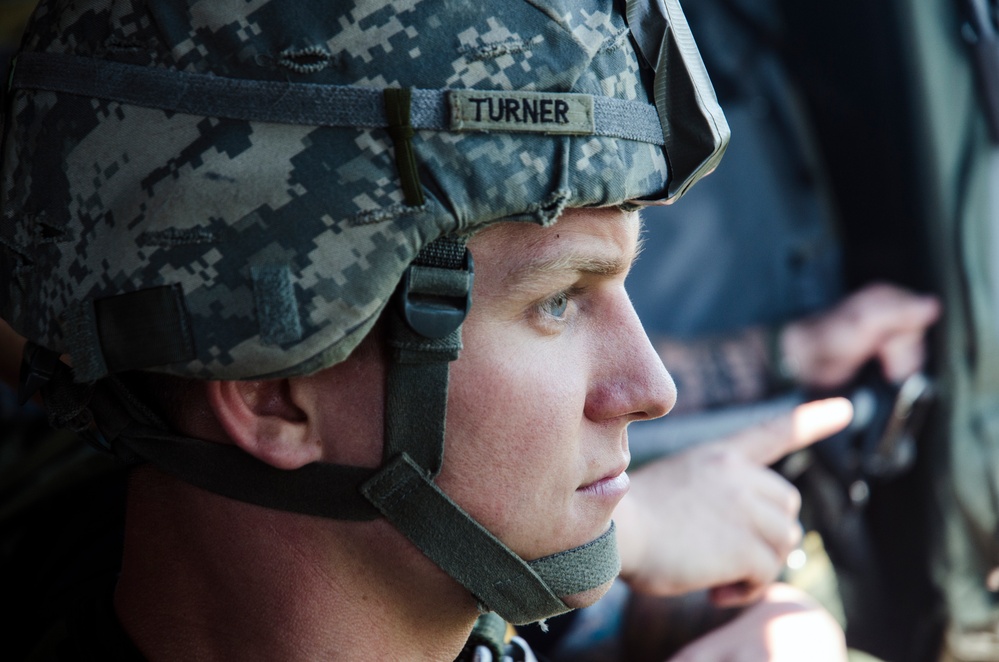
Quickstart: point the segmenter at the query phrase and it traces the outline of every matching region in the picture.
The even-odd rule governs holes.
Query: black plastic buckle
[[[410,265],[403,274],[398,293],[401,314],[410,328],[417,334],[430,339],[443,339],[459,328],[465,319],[471,307],[471,295],[474,278],[474,263],[470,252],[465,248],[463,269],[468,275],[468,288],[463,297],[412,291],[412,270],[414,265]]]

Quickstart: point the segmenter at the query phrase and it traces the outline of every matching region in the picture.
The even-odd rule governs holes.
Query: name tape
[[[571,93],[509,92],[465,90],[451,90],[449,94],[451,109],[451,131],[497,131],[589,135],[594,133],[594,103],[592,95]]]

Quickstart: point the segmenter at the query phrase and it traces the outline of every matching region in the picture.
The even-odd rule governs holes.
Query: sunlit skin
[[[532,559],[577,546],[596,538],[608,528],[615,507],[627,491],[629,454],[626,429],[629,422],[663,416],[675,402],[675,387],[642,328],[623,285],[637,251],[640,222],[637,214],[607,208],[567,210],[552,228],[517,223],[504,223],[483,231],[469,242],[477,269],[472,310],[463,328],[464,351],[452,367],[445,462],[438,482],[449,495],[522,557]]]

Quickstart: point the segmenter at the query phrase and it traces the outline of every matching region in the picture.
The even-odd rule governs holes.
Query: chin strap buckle
[[[474,268],[472,257],[462,240],[449,237],[443,237],[426,246],[404,273],[398,294],[401,315],[411,330],[428,339],[444,339],[459,328],[470,310]]]

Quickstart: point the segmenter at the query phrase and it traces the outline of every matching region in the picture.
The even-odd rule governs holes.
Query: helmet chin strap
[[[375,469],[315,462],[296,470],[280,470],[236,448],[174,434],[114,376],[101,381],[94,388],[73,383],[72,370],[60,362],[47,372],[42,390],[51,421],[76,428],[129,463],[147,462],[194,485],[231,498],[279,510],[346,520],[372,520],[382,515],[430,559],[471,592],[483,611],[493,611],[514,625],[538,621],[571,610],[560,598],[599,587],[615,578],[620,567],[613,525],[602,536],[581,546],[527,563],[447,496],[434,481],[443,461],[449,365],[461,348],[460,327],[470,304],[473,265],[463,241],[444,237],[427,246],[414,262],[399,288],[396,309],[389,311],[389,342],[394,356],[387,378],[386,414],[383,465]],[[99,432],[91,421],[100,421]]]
[[[387,379],[386,428],[383,469],[360,488],[363,494],[399,530],[427,556],[472,593],[485,611],[495,611],[507,621],[518,624],[540,620],[571,610],[560,597],[592,589],[613,580],[620,568],[613,526],[605,534],[584,545],[528,564],[450,499],[434,481],[443,462],[449,365],[461,349],[461,325],[470,307],[473,272],[471,256],[462,240],[444,236],[425,247],[407,271],[396,295],[397,309],[389,312],[389,343],[394,355]]]
[[[614,579],[620,568],[613,524],[603,535],[581,546],[532,561],[524,561],[447,496],[420,465],[405,451],[378,469],[316,463],[294,470],[279,470],[234,447],[185,437],[136,423],[131,414],[124,413],[120,399],[103,388],[96,390],[90,404],[102,426],[103,438],[120,458],[132,463],[148,462],[184,481],[220,495],[274,509],[343,520],[372,520],[382,515],[429,558],[476,597],[482,611],[494,611],[510,623],[521,624],[542,620],[571,610],[561,598],[601,586]],[[121,423],[113,432],[104,425],[110,410]]]

